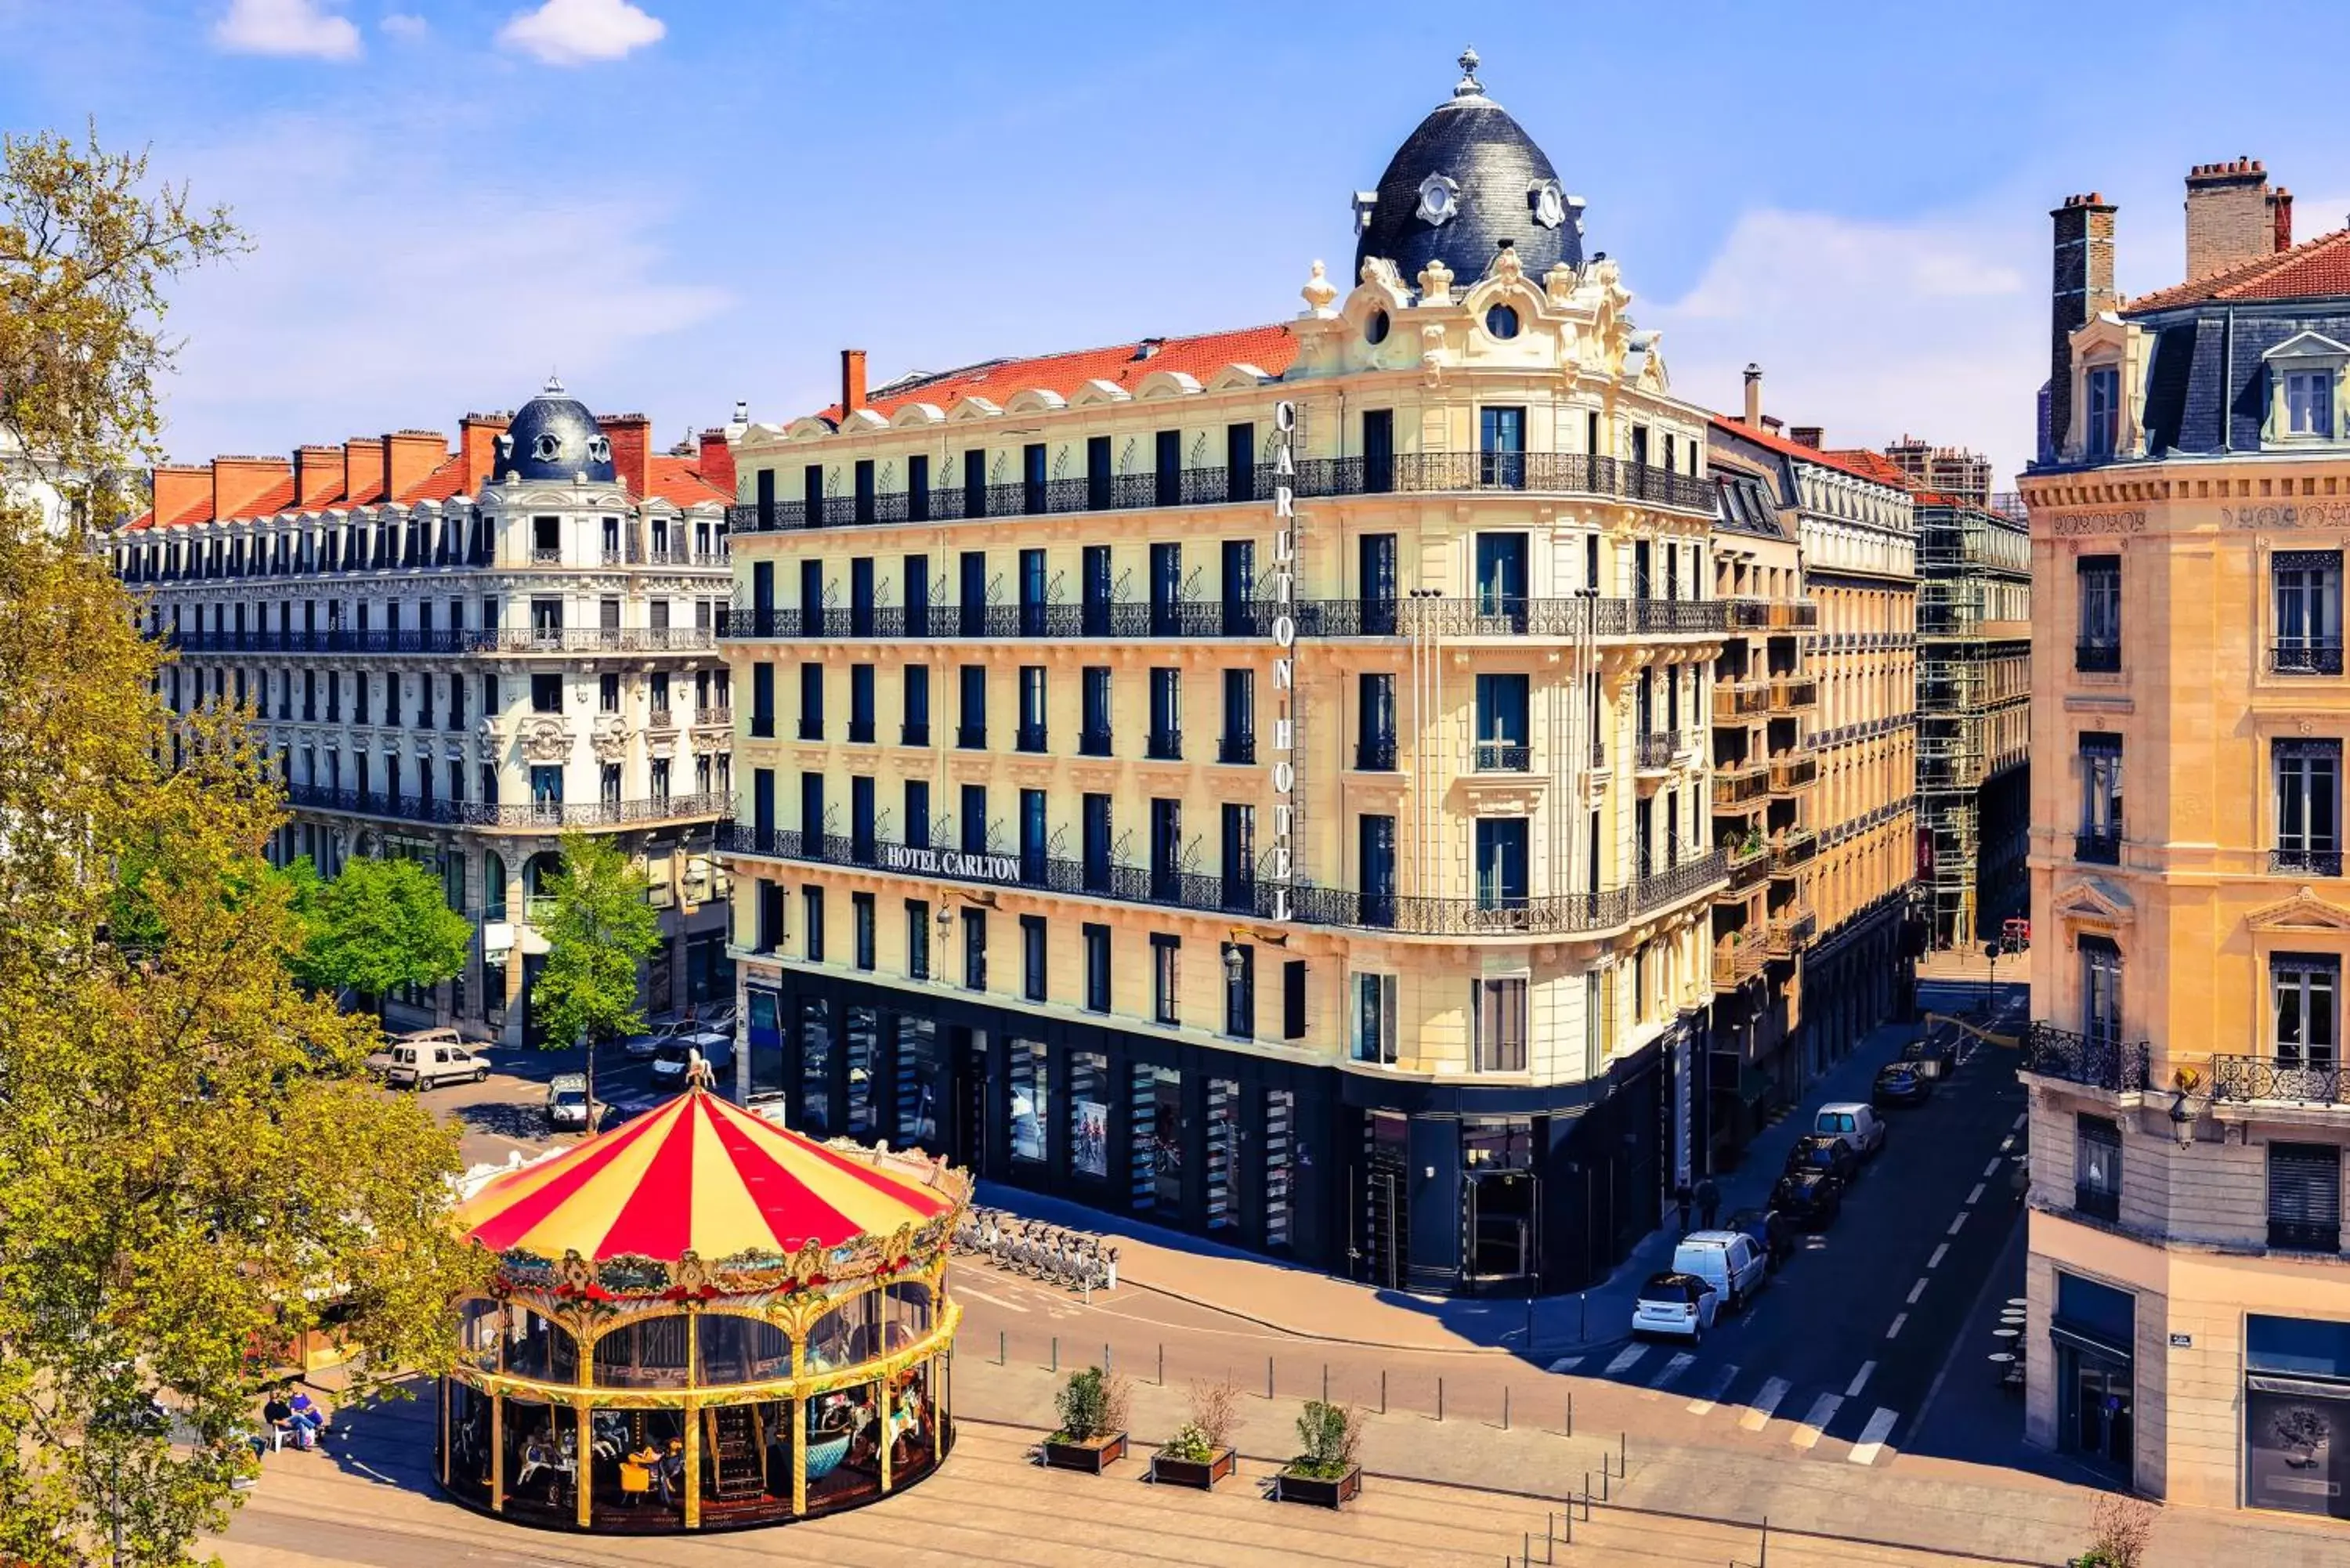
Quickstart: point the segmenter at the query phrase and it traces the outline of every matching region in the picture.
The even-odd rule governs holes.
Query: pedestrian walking
[[[1696,1196],[1700,1210],[1702,1228],[1710,1231],[1714,1228],[1721,1200],[1720,1189],[1710,1174],[1701,1179],[1696,1189]]]
[[[1679,1233],[1684,1237],[1689,1233],[1692,1196],[1692,1189],[1685,1179],[1677,1184],[1674,1194],[1677,1207]]]

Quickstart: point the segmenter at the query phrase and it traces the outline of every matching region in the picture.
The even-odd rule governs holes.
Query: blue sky
[[[598,410],[643,410],[665,440],[750,401],[754,418],[785,419],[829,400],[840,347],[867,348],[875,374],[1283,318],[1315,259],[1350,270],[1349,200],[1456,78],[1451,57],[1473,41],[1488,83],[1589,203],[1586,244],[1617,257],[1682,396],[1728,408],[1746,360],[1763,364],[1770,410],[1856,445],[1910,433],[1989,451],[2008,473],[2028,454],[2033,394],[2045,372],[2048,207],[2092,187],[2122,203],[2122,286],[2141,292],[2177,279],[2181,178],[2190,162],[2255,154],[2294,192],[2301,237],[2340,226],[2350,205],[2350,148],[2293,107],[2291,54],[2327,57],[2345,31],[2338,11],[2272,4],[2257,28],[2217,26],[2208,7],[2140,5],[2093,43],[2039,5],[1522,6],[1429,22],[1426,8],[913,5],[658,0],[0,0],[0,127],[76,129],[90,116],[109,142],[151,144],[157,169],[236,209],[255,251],[184,285],[172,325],[186,338],[166,443],[182,460],[412,426],[452,430],[460,411],[518,403],[552,368]]]

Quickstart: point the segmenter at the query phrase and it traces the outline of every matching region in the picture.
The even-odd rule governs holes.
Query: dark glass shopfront
[[[1137,1034],[1076,1021],[1043,1019],[951,997],[917,995],[842,977],[786,974],[780,988],[748,992],[747,1090],[754,1100],[784,1100],[795,1129],[936,1151],[987,1178],[1398,1289],[1448,1293],[1572,1290],[1606,1272],[1660,1216],[1662,1096],[1654,1049],[1619,1064],[1603,1083],[1536,1090],[1414,1085]]]

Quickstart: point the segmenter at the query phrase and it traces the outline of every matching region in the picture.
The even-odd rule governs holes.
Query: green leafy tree
[[[483,1262],[445,1223],[457,1140],[412,1101],[375,1091],[362,1066],[379,1030],[296,986],[288,968],[307,933],[261,851],[284,819],[272,764],[236,711],[169,712],[155,691],[163,653],[136,633],[141,608],[74,530],[104,524],[154,429],[151,376],[169,356],[159,317],[172,275],[238,243],[226,220],[151,183],[142,161],[41,137],[0,141],[0,426],[74,488],[67,537],[0,495],[0,1560],[47,1568],[187,1563],[197,1533],[224,1525],[234,1478],[251,1466],[255,1379],[332,1311],[363,1369],[443,1368],[456,1351],[448,1300],[480,1279]]]
[[[598,1045],[644,1028],[639,1002],[639,967],[661,943],[658,918],[648,901],[648,880],[610,840],[572,832],[564,836],[560,868],[551,880],[552,913],[537,923],[550,948],[530,999],[547,1049],[584,1044],[588,1101],[595,1106],[595,1062]]]
[[[288,895],[297,907],[307,902],[307,936],[295,970],[303,982],[330,992],[348,991],[373,999],[380,1010],[389,993],[404,985],[434,986],[463,972],[469,952],[473,927],[464,916],[448,908],[441,881],[419,863],[404,859],[354,858],[332,880],[318,884],[314,874],[288,876]]]

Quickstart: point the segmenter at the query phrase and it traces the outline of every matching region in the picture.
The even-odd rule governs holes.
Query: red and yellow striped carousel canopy
[[[951,1211],[951,1197],[889,1167],[829,1149],[696,1087],[618,1129],[593,1137],[563,1154],[494,1179],[457,1208],[455,1220],[470,1239],[500,1254],[515,1249],[553,1261],[573,1251],[594,1262],[634,1255],[671,1262],[690,1251],[707,1261],[751,1251],[795,1252],[811,1240],[827,1250],[863,1235],[888,1237],[903,1225],[920,1226]]]

